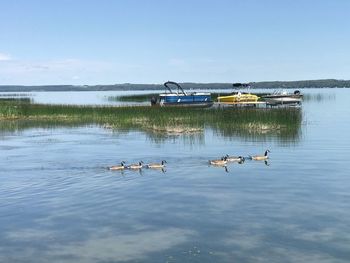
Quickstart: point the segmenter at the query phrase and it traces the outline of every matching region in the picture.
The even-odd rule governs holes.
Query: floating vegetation
[[[211,129],[223,136],[254,136],[275,135],[282,138],[294,137],[299,136],[302,118],[301,110],[293,108],[271,109],[219,108],[200,109],[194,108],[170,107],[160,107],[138,106],[128,107],[94,106],[58,105],[33,104],[17,101],[0,101],[0,118],[2,121],[7,120],[19,120],[23,122],[43,125],[45,123],[63,125],[84,125],[95,124],[117,130],[142,130],[148,133],[163,133],[175,135],[197,133],[201,133],[207,128]]]

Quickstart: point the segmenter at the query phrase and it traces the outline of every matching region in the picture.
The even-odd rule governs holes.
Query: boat
[[[297,104],[295,105],[301,104],[303,96],[300,92],[299,90],[295,90],[294,93],[289,93],[286,91],[275,91],[274,93],[262,96],[262,99],[269,105],[288,105]]]
[[[253,94],[242,92],[238,92],[225,96],[219,96],[218,98],[218,102],[229,103],[236,103],[253,102],[257,102],[259,98],[259,97]]]
[[[240,103],[253,102],[257,102],[259,98],[257,95],[252,94],[248,92],[242,92],[238,91],[231,94],[230,95],[220,96],[217,98],[219,103]],[[234,82],[233,87],[236,88],[241,87],[248,88],[250,87],[249,84],[235,83]]]
[[[185,92],[181,86],[177,83],[172,81],[168,81],[163,84],[166,88],[165,93],[159,94],[159,106],[179,106],[202,107],[209,107],[213,105],[213,102],[211,98],[211,93],[201,92]],[[173,85],[177,87],[176,91],[173,91],[170,86]]]

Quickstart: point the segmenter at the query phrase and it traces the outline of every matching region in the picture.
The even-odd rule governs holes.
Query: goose
[[[220,159],[218,160],[211,160],[208,162],[212,165],[221,166],[223,166],[227,164],[227,157],[225,156]]]
[[[152,168],[156,169],[163,168],[167,165],[164,164],[168,163],[164,160],[163,159],[161,163],[151,163],[146,165],[147,168]]]
[[[270,157],[268,157],[268,153],[271,151],[267,150],[266,150],[264,155],[258,155],[249,157],[253,160],[266,160]]]
[[[143,165],[143,161],[141,161],[137,164],[132,164],[126,167],[128,169],[141,169],[143,167],[142,163]]]
[[[109,170],[121,170],[125,169],[125,163],[123,160],[120,165],[117,165],[109,167]]]
[[[240,162],[238,163],[244,162],[245,158],[241,156],[232,156],[226,155],[227,161],[230,162]]]

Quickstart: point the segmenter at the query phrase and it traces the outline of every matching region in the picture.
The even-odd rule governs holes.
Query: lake
[[[311,89],[301,91],[309,96],[302,106],[303,119],[298,134],[288,137],[265,134],[228,134],[207,128],[204,132],[184,135],[163,135],[135,130],[129,131],[107,129],[96,125],[35,127],[30,125],[1,128],[0,137],[1,167],[0,174],[0,262],[350,262],[350,175],[348,167],[350,150],[349,127],[350,89]],[[22,94],[30,97],[37,103],[110,104],[106,97],[125,93],[109,92],[39,93]],[[227,171],[221,167],[208,166],[208,160],[217,158],[226,154],[246,156],[263,153],[267,148],[271,151],[268,163],[247,160],[242,164],[229,164]],[[166,171],[147,169],[136,171],[109,171],[107,167],[125,161],[129,164],[142,161],[146,163],[167,160]]]

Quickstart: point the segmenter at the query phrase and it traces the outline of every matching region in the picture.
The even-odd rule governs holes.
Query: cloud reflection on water
[[[131,234],[117,235],[101,233],[101,236],[98,232],[94,234],[86,240],[82,242],[69,243],[65,245],[55,245],[50,248],[48,252],[49,258],[70,258],[74,259],[74,262],[116,262],[125,261],[146,260],[149,254],[151,253],[164,251],[182,243],[187,242],[194,233],[194,231],[174,228],[168,228],[152,231],[141,231]]]

